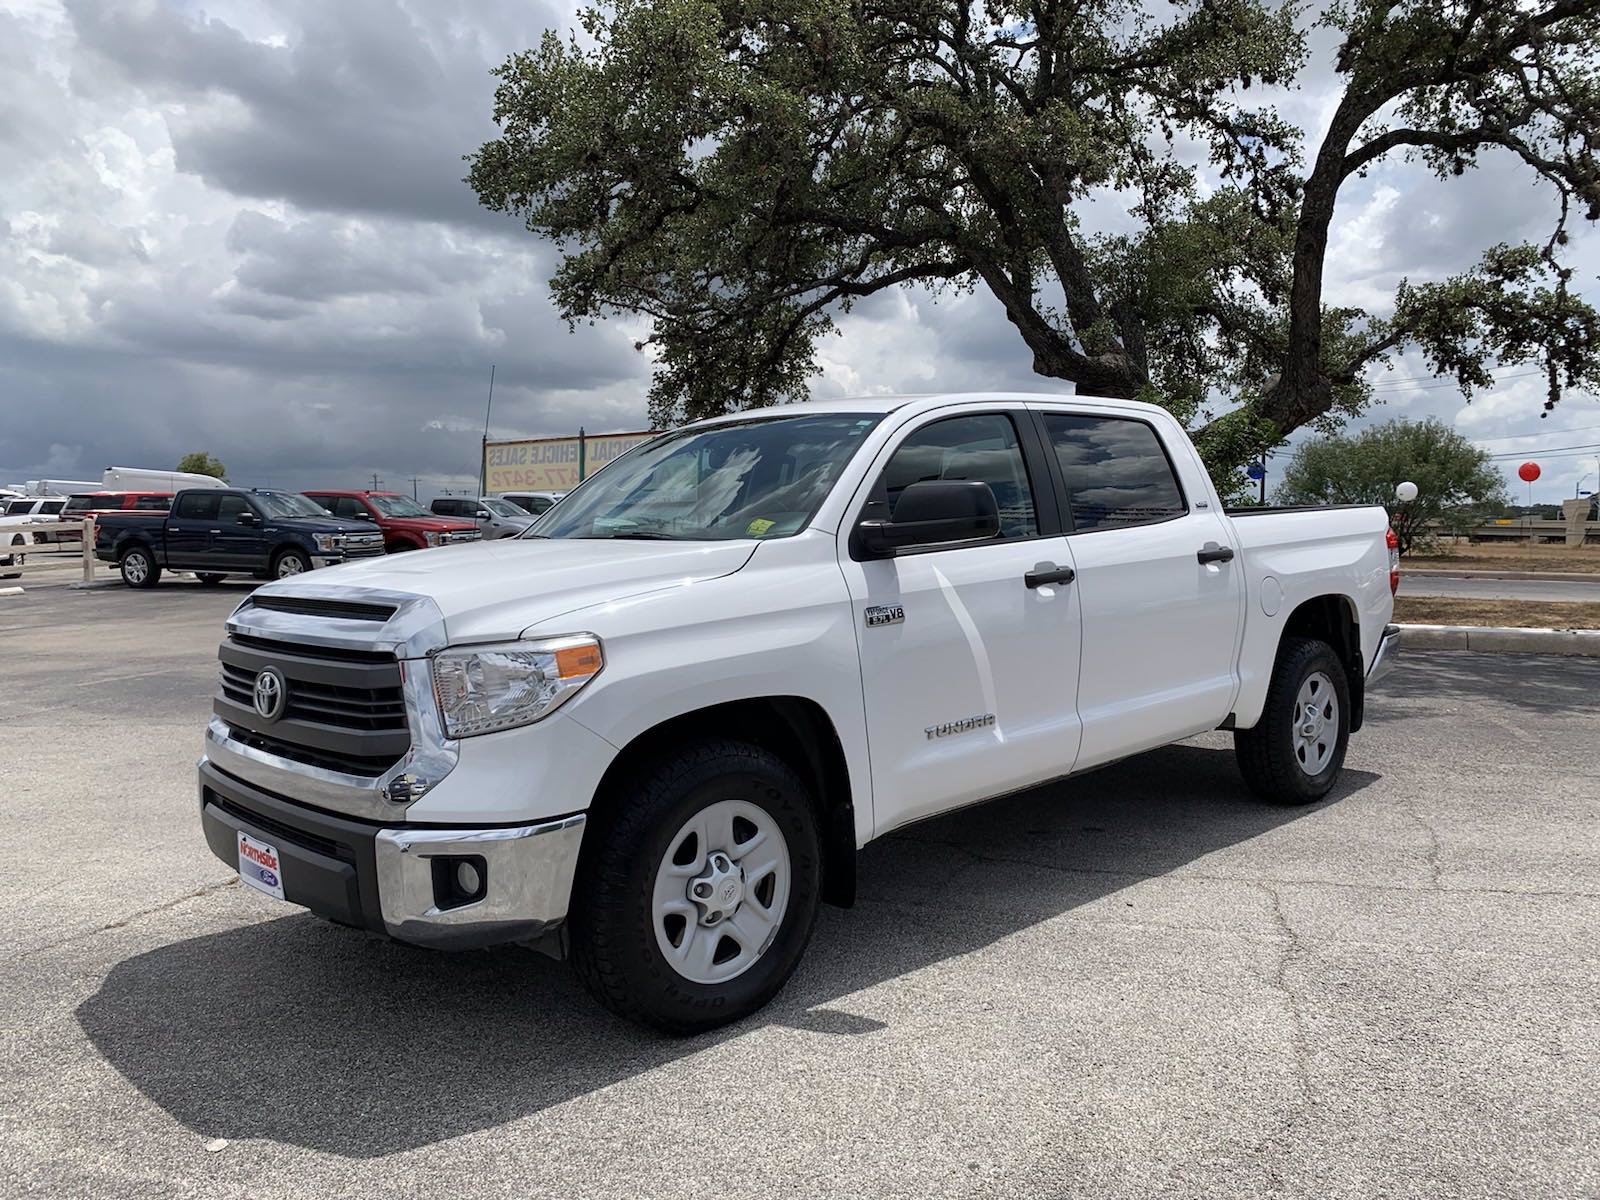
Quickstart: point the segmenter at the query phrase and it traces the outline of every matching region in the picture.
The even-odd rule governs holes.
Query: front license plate
[[[281,900],[285,899],[281,870],[281,859],[275,847],[267,843],[254,839],[240,830],[238,834],[238,872],[243,883],[263,893]]]

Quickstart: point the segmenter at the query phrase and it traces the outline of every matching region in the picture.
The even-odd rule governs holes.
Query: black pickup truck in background
[[[95,526],[95,554],[100,560],[117,564],[127,586],[145,588],[156,586],[164,569],[195,572],[203,583],[214,583],[228,575],[250,575],[259,578],[284,578],[317,567],[384,553],[382,535],[368,524],[336,518],[303,494],[263,489],[194,489],[177,492],[169,513],[113,513],[98,519]]]

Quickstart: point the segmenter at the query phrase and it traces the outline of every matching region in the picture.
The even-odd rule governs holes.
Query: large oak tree
[[[1313,13],[1253,0],[988,0],[615,0],[583,14],[584,38],[547,37],[500,67],[494,113],[502,134],[470,156],[470,183],[488,208],[516,213],[563,249],[554,294],[571,321],[620,312],[648,316],[657,353],[651,416],[661,424],[804,395],[817,340],[852,301],[901,284],[985,289],[1003,308],[1035,370],[1095,394],[1154,399],[1188,422],[1218,477],[1303,424],[1335,425],[1369,401],[1368,369],[1409,347],[1471,395],[1499,364],[1537,363],[1548,375],[1547,411],[1567,388],[1600,384],[1600,316],[1580,298],[1564,254],[1569,220],[1600,218],[1600,0],[1344,0]],[[1459,275],[1399,286],[1381,313],[1325,304],[1323,284],[1331,224],[1343,187],[1377,161],[1411,154],[1445,177],[1484,165],[1521,172],[1550,191],[1559,218],[1538,244],[1465,247]],[[1334,33],[1332,118],[1310,138],[1278,116],[1271,99],[1301,74],[1318,26]],[[1105,234],[1095,206],[1127,208],[1135,233]]]

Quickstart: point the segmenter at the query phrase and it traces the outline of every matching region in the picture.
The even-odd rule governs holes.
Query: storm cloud
[[[572,20],[569,8],[510,0],[454,5],[418,0],[215,0],[202,7],[167,0],[13,0],[0,17],[0,482],[43,476],[94,478],[108,464],[161,466],[202,447],[222,458],[237,481],[295,487],[383,482],[424,496],[473,478],[490,364],[496,367],[493,433],[539,435],[642,427],[650,361],[636,347],[645,327],[622,319],[568,329],[547,293],[557,253],[510,218],[484,211],[463,182],[464,156],[493,134],[491,67]],[[1331,299],[1381,307],[1400,277],[1436,278],[1467,266],[1485,246],[1547,231],[1551,208],[1508,163],[1488,161],[1463,181],[1437,182],[1417,165],[1384,164],[1344,196],[1330,264]],[[821,346],[814,394],[981,389],[1064,390],[1031,374],[1028,355],[998,306],[985,293],[934,296],[915,288],[863,301]],[[1540,435],[1493,449],[1561,445],[1560,429],[1600,424],[1600,406],[1579,396],[1538,422],[1539,379],[1515,378],[1468,408],[1451,389],[1390,387],[1374,416],[1439,414],[1476,438]],[[1328,80],[1315,75],[1281,101],[1290,118],[1318,129],[1328,107]],[[1570,494],[1581,464],[1553,459],[1540,495]],[[1594,292],[1595,238],[1585,229],[1577,243],[1584,291]],[[1104,228],[1127,220],[1108,206]],[[1426,374],[1410,361],[1394,377]]]

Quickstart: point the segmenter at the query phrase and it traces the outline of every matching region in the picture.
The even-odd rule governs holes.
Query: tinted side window
[[[544,497],[529,497],[518,502],[532,514],[542,514],[550,509],[553,505],[552,501]]]
[[[1187,512],[1183,495],[1154,428],[1140,420],[1047,413],[1044,420],[1070,495],[1074,528],[1078,531],[1135,526],[1169,520]]]
[[[61,513],[66,501],[50,501],[43,504],[40,510],[41,514],[54,515]]]
[[[335,502],[334,513],[338,517],[350,519],[361,519],[370,516],[364,502],[355,497],[338,497]]]
[[[181,497],[173,514],[174,518],[198,520],[215,520],[220,498],[213,492],[192,492]]]
[[[218,513],[218,520],[223,523],[235,524],[239,515],[250,510],[249,506],[241,496],[235,495],[227,495],[221,498]]]
[[[87,512],[93,509],[119,507],[114,501],[118,498],[97,497],[93,495],[77,495],[69,498],[62,511],[63,515],[69,515]]]
[[[989,484],[999,507],[1002,538],[1028,537],[1038,532],[1034,501],[1023,457],[1011,419],[999,413],[946,418],[932,423],[912,433],[895,450],[878,482],[891,517],[901,494],[912,483],[933,480],[976,480]]]
[[[171,505],[171,496],[142,496],[135,499],[134,509],[140,511],[167,511]]]

